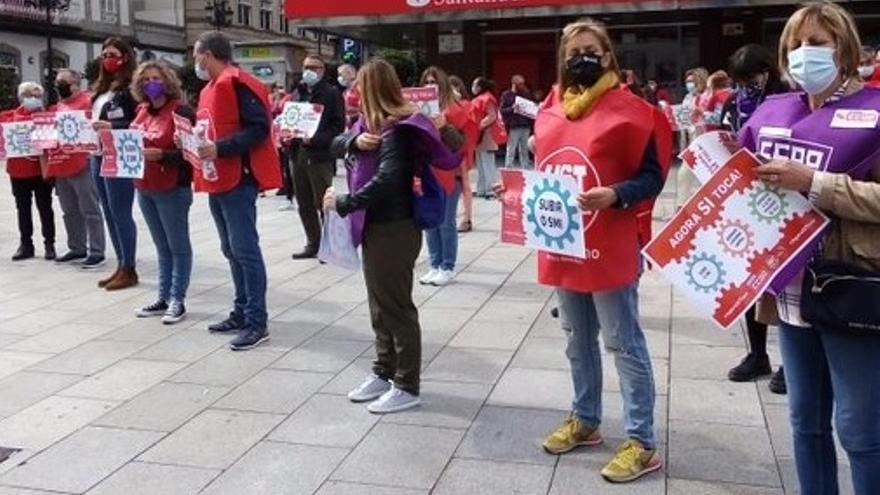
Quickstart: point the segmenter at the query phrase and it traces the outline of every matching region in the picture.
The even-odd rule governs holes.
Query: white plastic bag
[[[325,216],[321,241],[318,256],[319,260],[339,267],[344,269],[353,271],[360,270],[362,265],[358,252],[353,243],[350,218],[341,218],[335,210],[325,211]]]

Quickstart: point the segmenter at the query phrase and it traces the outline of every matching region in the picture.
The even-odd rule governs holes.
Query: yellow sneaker
[[[543,441],[543,447],[548,453],[555,454],[562,454],[570,451],[580,446],[592,446],[601,444],[603,440],[597,428],[589,428],[575,416],[571,415],[552,433]]]
[[[622,483],[635,480],[644,475],[660,469],[663,465],[656,450],[646,450],[639,440],[631,439],[622,444],[614,458],[602,469],[601,474],[607,481],[614,483]]]

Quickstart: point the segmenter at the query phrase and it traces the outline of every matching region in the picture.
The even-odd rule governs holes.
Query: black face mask
[[[57,94],[63,99],[69,98],[72,94],[72,89],[70,84],[62,82],[58,82],[55,87]]]
[[[576,55],[568,59],[566,63],[567,68],[566,72],[570,82],[577,85],[585,87],[591,87],[601,78],[605,71],[600,62],[601,57],[591,53],[585,53]]]

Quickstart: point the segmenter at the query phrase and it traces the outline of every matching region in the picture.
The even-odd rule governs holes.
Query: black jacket
[[[343,99],[337,88],[326,81],[321,81],[313,87],[309,88],[303,84],[298,88],[298,101],[321,104],[324,108],[317,131],[308,144],[302,144],[310,157],[314,159],[331,159],[330,150],[332,140],[345,131],[345,112]]]
[[[137,104],[128,87],[124,89],[116,91],[112,98],[104,104],[97,119],[110,122],[112,129],[127,129],[136,116]],[[98,95],[93,95],[92,102],[96,99]]]
[[[383,137],[379,150],[379,167],[376,175],[359,190],[348,194],[342,194],[337,197],[337,212],[343,217],[354,211],[365,209],[367,213],[367,223],[382,223],[413,218],[413,181],[416,171],[428,166],[427,158],[418,156],[415,144],[415,130],[398,126]],[[334,156],[340,158],[354,150],[356,134],[348,133],[333,140],[331,150]]]
[[[516,93],[510,90],[506,90],[502,95],[500,101],[500,110],[504,124],[508,130],[515,128],[530,128],[533,124],[533,120],[527,117],[518,114],[514,112],[514,105],[517,96],[533,101],[531,95],[527,93]]]

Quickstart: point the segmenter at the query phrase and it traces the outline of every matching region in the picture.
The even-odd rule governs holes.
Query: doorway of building
[[[496,91],[498,95],[509,87],[512,76],[518,74],[525,78],[527,86],[534,92],[545,95],[556,80],[556,33],[551,31],[506,32],[490,32],[485,35],[487,77],[496,82]]]

